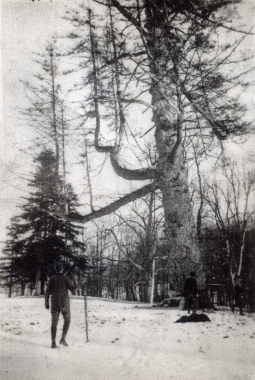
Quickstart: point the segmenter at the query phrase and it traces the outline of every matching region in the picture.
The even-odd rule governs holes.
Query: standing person
[[[233,313],[234,313],[234,309],[235,307],[239,307],[240,313],[240,315],[244,315],[243,310],[243,294],[244,290],[241,282],[241,278],[238,276],[236,276],[236,280],[234,285],[233,294],[233,303],[231,307]]]
[[[192,307],[192,314],[195,314],[196,303],[195,305],[196,298],[198,291],[197,282],[195,278],[195,274],[194,272],[190,272],[190,277],[187,279],[186,279],[184,287],[184,295],[187,301],[188,314],[190,314],[190,310]]]
[[[64,322],[62,336],[60,343],[65,346],[68,346],[65,339],[69,328],[71,316],[70,309],[70,299],[68,294],[68,290],[73,290],[73,284],[68,277],[63,274],[63,265],[61,262],[57,262],[55,265],[56,274],[51,277],[49,281],[45,296],[45,306],[49,311],[49,297],[51,294],[51,311],[52,319],[51,328],[52,348],[56,348],[56,338],[57,326],[60,312],[63,314]]]

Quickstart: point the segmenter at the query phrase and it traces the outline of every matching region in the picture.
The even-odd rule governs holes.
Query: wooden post
[[[156,259],[159,258],[155,256],[156,252],[157,244],[157,238],[156,236],[154,242],[153,246],[152,257],[153,257],[152,268],[151,286],[151,298],[150,303],[153,304],[154,296],[155,277],[155,273]]]
[[[151,302],[149,303],[153,304],[154,294],[155,277],[155,261],[156,257],[154,257],[153,260],[152,267],[152,271],[151,286]]]
[[[86,342],[88,342],[88,323],[87,308],[87,304],[86,291],[84,291],[84,303],[85,319],[85,324],[86,338]]]

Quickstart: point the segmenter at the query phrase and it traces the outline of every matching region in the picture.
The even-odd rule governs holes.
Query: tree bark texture
[[[188,175],[184,155],[184,150],[181,144],[178,148],[172,161],[170,151],[169,155],[169,141],[166,136],[162,136],[161,122],[157,120],[156,126],[158,136],[156,137],[158,150],[158,160],[157,173],[158,181],[162,195],[165,218],[165,235],[169,249],[169,259],[175,278],[174,282],[178,285],[176,290],[181,291],[184,277],[192,270],[198,272],[199,282],[203,282],[200,264],[200,256],[197,242],[196,227],[191,202],[188,184]],[[172,132],[170,128],[168,135]]]
[[[199,271],[200,256],[196,236],[196,230],[188,184],[188,175],[184,152],[182,134],[183,123],[182,118],[182,108],[178,83],[171,83],[167,75],[162,75],[167,65],[165,54],[164,34],[164,20],[161,22],[157,15],[158,8],[152,1],[145,1],[147,8],[147,27],[148,33],[146,37],[148,50],[151,56],[150,65],[150,69],[152,76],[151,91],[153,111],[153,119],[156,128],[155,133],[156,145],[158,156],[156,177],[162,193],[165,218],[165,235],[169,248],[169,260],[175,276],[175,282],[178,290],[182,290],[183,278],[192,270]],[[176,65],[176,76],[178,79],[178,68]],[[200,272],[200,280],[202,280]]]

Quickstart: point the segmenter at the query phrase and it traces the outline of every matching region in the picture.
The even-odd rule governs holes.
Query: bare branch
[[[156,170],[152,168],[142,169],[132,170],[124,167],[119,164],[117,157],[117,155],[113,153],[111,153],[111,160],[112,166],[116,174],[121,177],[125,179],[132,180],[142,180],[155,179],[156,175]]]
[[[134,104],[132,103],[141,104],[145,106],[154,110],[156,110],[156,107],[149,103],[138,99],[130,99],[122,98],[118,99],[114,98],[99,96],[101,97],[97,97],[98,99],[108,101],[115,101],[113,102],[121,101],[123,103]]]
[[[146,36],[147,34],[147,33],[141,25],[139,21],[135,18],[116,0],[112,0],[112,5],[116,7],[122,15],[142,33],[142,35]]]
[[[123,249],[119,243],[119,242],[115,233],[113,229],[110,229],[107,231],[111,232],[111,233],[114,237],[119,250],[125,255],[123,256],[127,256],[126,252]],[[145,269],[140,265],[136,263],[129,257],[126,258],[135,266],[135,267],[141,271],[145,271]]]
[[[66,215],[58,213],[57,215],[62,218],[68,220],[72,222],[82,223],[86,223],[95,219],[109,214],[113,212],[132,201],[133,201],[146,195],[153,191],[154,191],[160,188],[157,182],[154,182],[130,193],[121,198],[107,206],[104,207],[91,213],[86,215],[75,214],[71,214]]]

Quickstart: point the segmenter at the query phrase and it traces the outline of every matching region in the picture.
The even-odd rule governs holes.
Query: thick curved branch
[[[159,189],[159,185],[156,181],[128,194],[114,202],[106,206],[87,215],[83,215],[71,213],[67,215],[61,214],[57,214],[58,216],[71,222],[86,223],[95,219],[109,214],[115,211],[121,207],[146,195],[155,190]]]
[[[111,163],[114,170],[117,175],[125,179],[130,180],[142,180],[155,179],[156,177],[156,170],[151,168],[146,169],[142,169],[132,170],[124,167],[119,164],[117,157],[117,155],[113,153],[111,153]]]

